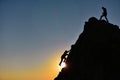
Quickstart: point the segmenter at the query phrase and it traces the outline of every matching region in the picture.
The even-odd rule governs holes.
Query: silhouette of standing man
[[[105,18],[108,23],[107,14],[107,9],[104,7],[102,7],[103,12],[100,18],[101,21],[102,17],[106,17]]]
[[[69,54],[66,54],[70,51],[65,50],[65,51],[61,57],[61,60],[59,64],[61,67],[61,63],[66,61],[67,58],[65,57]]]

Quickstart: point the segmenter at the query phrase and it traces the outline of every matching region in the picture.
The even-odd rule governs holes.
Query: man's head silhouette
[[[102,9],[105,9],[103,6]]]

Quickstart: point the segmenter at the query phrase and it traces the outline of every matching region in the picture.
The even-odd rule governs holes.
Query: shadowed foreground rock
[[[101,20],[97,20],[97,19],[93,17],[89,19],[88,22],[85,22],[84,29],[84,30],[80,35],[78,39],[75,44],[71,46],[71,48],[70,52],[66,61],[67,67],[63,68],[56,78],[53,80],[120,80],[120,55],[119,57],[120,51],[120,30],[118,26],[105,22],[107,21]]]

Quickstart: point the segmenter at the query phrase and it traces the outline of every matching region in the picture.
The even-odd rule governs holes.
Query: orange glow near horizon
[[[41,65],[36,66],[32,68],[30,68],[26,70],[17,70],[19,71],[12,70],[1,72],[0,73],[0,80],[54,80],[54,79],[58,74],[60,70],[60,66],[58,65],[59,63],[59,59],[60,61],[59,56],[60,55],[55,55],[52,57],[43,64]]]

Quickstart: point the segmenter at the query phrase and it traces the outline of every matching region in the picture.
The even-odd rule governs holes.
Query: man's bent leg
[[[61,67],[61,64],[63,60],[62,58],[59,64]]]
[[[109,22],[106,16],[105,17],[106,21]]]
[[[102,20],[103,15],[102,14],[99,20]]]

